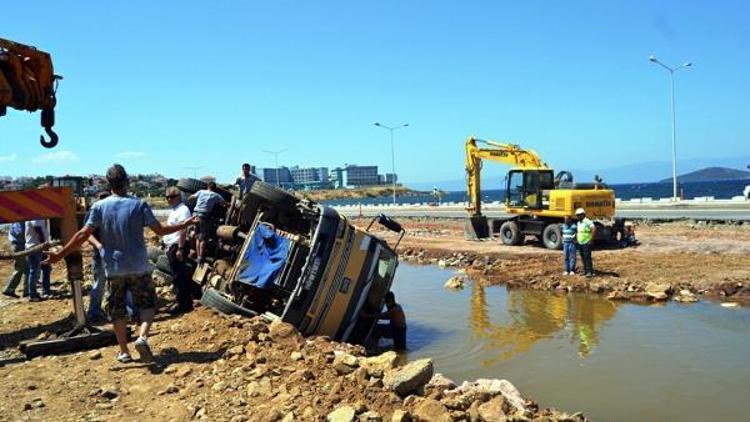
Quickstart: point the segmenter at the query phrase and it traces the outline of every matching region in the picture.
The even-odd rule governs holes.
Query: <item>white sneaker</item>
[[[140,337],[135,341],[134,345],[139,354],[140,361],[145,363],[149,363],[153,361],[153,354],[148,343],[146,339],[142,337]]]
[[[121,363],[128,363],[132,362],[132,358],[129,353],[125,353],[121,352],[116,356],[116,360]]]
[[[570,274],[567,272],[563,272],[563,276],[566,276]]]

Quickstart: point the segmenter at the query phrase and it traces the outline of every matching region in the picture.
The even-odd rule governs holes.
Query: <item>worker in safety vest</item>
[[[576,218],[578,219],[577,228],[577,242],[584,268],[584,275],[587,277],[593,277],[594,273],[592,259],[591,249],[596,232],[596,226],[590,219],[586,218],[586,214],[584,208],[578,208],[576,211]]]

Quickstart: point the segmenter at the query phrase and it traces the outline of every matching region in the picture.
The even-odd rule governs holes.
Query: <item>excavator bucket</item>
[[[466,219],[464,230],[466,240],[479,240],[489,238],[490,234],[489,226],[487,217],[483,215],[474,215]]]

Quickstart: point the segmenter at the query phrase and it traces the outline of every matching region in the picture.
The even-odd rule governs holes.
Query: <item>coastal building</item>
[[[346,171],[346,187],[359,187],[379,185],[380,183],[380,178],[378,174],[378,166],[367,166],[347,165],[345,169]]]
[[[329,172],[327,167],[318,167],[302,168],[295,166],[290,168],[291,176],[296,189],[312,190],[327,189],[331,187],[331,183],[329,180]]]
[[[278,168],[264,168],[262,174],[263,180],[264,182],[276,185],[286,189],[290,189],[293,188],[294,184],[291,172],[289,168],[283,166]]]

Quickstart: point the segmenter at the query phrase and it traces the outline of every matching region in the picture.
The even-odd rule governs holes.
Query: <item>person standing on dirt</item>
[[[173,281],[177,302],[176,306],[169,311],[172,314],[186,313],[193,310],[191,283],[188,270],[185,264],[185,259],[189,253],[186,240],[186,230],[181,230],[163,237],[163,242],[172,272],[174,276]],[[165,196],[169,204],[172,209],[167,220],[167,225],[175,225],[190,219],[191,215],[189,208],[183,203],[180,191],[176,187],[172,186],[166,189]]]
[[[43,257],[43,252],[40,251],[29,254],[27,257],[29,268],[29,277],[27,293],[30,301],[34,302],[51,297],[52,293],[50,283],[50,266],[42,263]],[[46,242],[48,238],[47,224],[46,220],[33,220],[25,222],[25,244],[27,249],[38,246]],[[40,296],[37,290],[37,283],[41,277],[42,283],[42,295]]]
[[[14,259],[14,271],[10,276],[3,290],[3,295],[15,298],[20,298],[14,291],[23,278],[23,295],[28,296],[29,266],[25,256],[21,256]],[[8,225],[8,236],[12,252],[19,253],[25,250],[25,222],[15,222]]]
[[[87,321],[91,323],[98,322],[104,319],[104,314],[101,308],[102,299],[105,288],[106,280],[105,270],[102,255],[104,250],[103,246],[99,240],[99,230],[97,229],[92,234],[87,241],[91,246],[93,251],[91,265],[94,281],[89,292],[89,307],[87,313]],[[96,195],[97,201],[103,200],[112,194],[108,191],[101,191]]]
[[[239,186],[240,192],[240,198],[244,198],[245,195],[249,192],[251,187],[253,183],[259,179],[256,175],[251,172],[251,167],[249,163],[242,163],[242,171],[241,175],[237,178],[235,184]]]
[[[407,328],[405,315],[401,305],[396,302],[394,293],[390,291],[385,294],[386,311],[379,314],[365,315],[371,317],[375,317],[381,320],[388,320],[388,324],[377,324],[374,329],[374,339],[376,343],[380,337],[393,339],[394,349],[400,351],[406,350],[406,336]]]
[[[561,229],[563,244],[564,266],[564,270],[563,275],[574,275],[576,267],[576,237],[577,225],[570,216],[566,215],[564,218],[564,222],[560,225]]]
[[[592,246],[594,238],[596,234],[596,227],[594,223],[586,217],[585,209],[579,207],[576,211],[576,216],[578,221],[577,226],[577,241],[584,268],[584,275],[587,277],[593,277],[594,273],[592,259]]]
[[[222,206],[226,203],[219,194],[215,192],[216,186],[215,182],[209,181],[206,189],[200,190],[191,196],[196,198],[196,204],[193,211],[195,215],[199,218],[199,224],[198,237],[196,243],[196,248],[198,265],[201,265],[205,256],[205,247],[206,243],[213,235],[213,223],[211,216],[216,206]]]
[[[132,362],[128,347],[128,342],[126,322],[126,295],[128,291],[132,294],[135,307],[140,310],[140,335],[135,342],[135,347],[139,354],[142,362],[152,362],[153,356],[148,340],[149,330],[153,320],[157,298],[147,254],[143,228],[148,227],[156,234],[162,236],[179,231],[196,222],[194,217],[177,225],[164,226],[155,217],[150,206],[138,198],[128,195],[129,179],[125,170],[120,164],[115,164],[107,170],[106,177],[112,191],[112,195],[93,204],[85,224],[68,242],[61,251],[48,253],[47,264],[54,264],[78,248],[87,241],[95,230],[99,229],[100,239],[103,249],[103,257],[107,282],[107,304],[106,309],[113,323],[114,329],[120,349],[117,360],[123,363]]]

